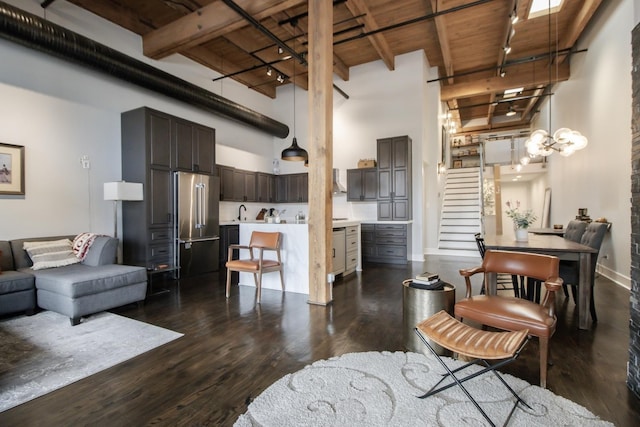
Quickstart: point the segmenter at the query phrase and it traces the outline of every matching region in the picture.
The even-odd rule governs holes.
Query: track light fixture
[[[278,49],[278,54],[282,55],[284,52],[283,48],[279,46]]]
[[[267,70],[266,74],[268,75],[266,76],[271,76],[273,72],[272,68],[270,67],[268,67]]]
[[[283,75],[282,74],[278,74],[278,75],[276,79],[279,83],[283,83],[284,81],[285,80]]]
[[[509,54],[511,51],[511,46],[509,45],[505,45],[503,48],[503,49],[505,53],[505,54]]]
[[[506,116],[511,117],[517,114],[516,113],[516,112],[512,105],[510,105],[509,108],[508,113],[507,111]]]

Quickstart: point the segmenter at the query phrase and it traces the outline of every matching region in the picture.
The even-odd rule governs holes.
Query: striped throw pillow
[[[24,242],[23,248],[26,250],[33,264],[32,269],[37,270],[64,266],[79,263],[80,259],[75,255],[72,249],[72,242],[68,239],[60,239],[62,240],[35,242]]]

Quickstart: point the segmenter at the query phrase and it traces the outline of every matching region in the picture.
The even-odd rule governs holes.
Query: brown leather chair
[[[282,241],[282,234],[279,232],[263,232],[253,231],[248,246],[236,244],[229,245],[228,250],[228,260],[225,265],[227,269],[226,290],[226,296],[228,299],[230,295],[231,277],[231,271],[248,272],[253,274],[255,283],[257,290],[257,302],[260,303],[261,297],[261,292],[262,274],[265,273],[278,271],[280,275],[280,281],[284,292],[283,266],[281,260],[280,248]],[[250,257],[233,260],[233,250],[248,250]],[[267,259],[263,259],[264,251],[275,251],[277,260]],[[257,250],[257,255],[253,252]]]
[[[530,335],[538,337],[540,346],[540,386],[546,388],[547,367],[549,348],[549,340],[555,331],[557,320],[555,314],[555,294],[562,286],[562,281],[559,277],[559,261],[557,257],[538,254],[509,251],[487,250],[481,266],[459,271],[465,279],[467,289],[466,297],[454,305],[454,313],[457,318],[471,320],[481,324],[503,330],[514,331],[528,329]],[[546,293],[541,304],[521,298],[492,295],[482,295],[472,296],[471,277],[479,273],[484,273],[484,284],[488,283],[487,273],[505,273],[537,279],[545,283]]]

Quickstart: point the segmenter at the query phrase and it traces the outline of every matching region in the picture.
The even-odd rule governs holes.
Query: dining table
[[[589,246],[574,242],[559,236],[550,234],[528,234],[528,241],[516,241],[513,236],[489,234],[484,236],[486,250],[499,250],[537,253],[555,256],[562,260],[574,261],[579,263],[578,299],[577,303],[579,324],[579,329],[589,329],[589,306],[592,289],[591,284],[591,257],[597,254],[597,250]],[[487,292],[495,294],[495,279],[491,278]]]

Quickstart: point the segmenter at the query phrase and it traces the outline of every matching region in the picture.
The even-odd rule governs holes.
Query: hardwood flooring
[[[423,263],[411,263],[405,266],[365,265],[365,270],[337,281],[334,287],[334,302],[326,307],[307,304],[305,295],[264,290],[261,305],[254,305],[254,288],[234,287],[230,300],[224,298],[224,279],[217,274],[184,279],[168,293],[149,297],[143,308],[132,305],[116,309],[116,313],[183,333],[184,337],[109,369],[0,414],[0,426],[77,426],[81,425],[138,426],[148,425],[193,426],[230,426],[245,409],[249,401],[281,377],[315,361],[350,352],[373,351],[402,351],[402,280],[424,271],[437,272],[445,280],[456,285],[456,297],[462,298],[464,285],[456,270],[477,264],[477,259],[431,256]],[[559,328],[551,341],[553,364],[549,369],[548,389],[586,407],[594,413],[618,426],[640,426],[640,401],[625,385],[629,337],[629,291],[599,277],[595,288],[599,322],[588,331],[579,331],[574,303],[560,295],[558,299]],[[538,346],[533,339],[519,359],[504,370],[535,384],[538,380]]]

